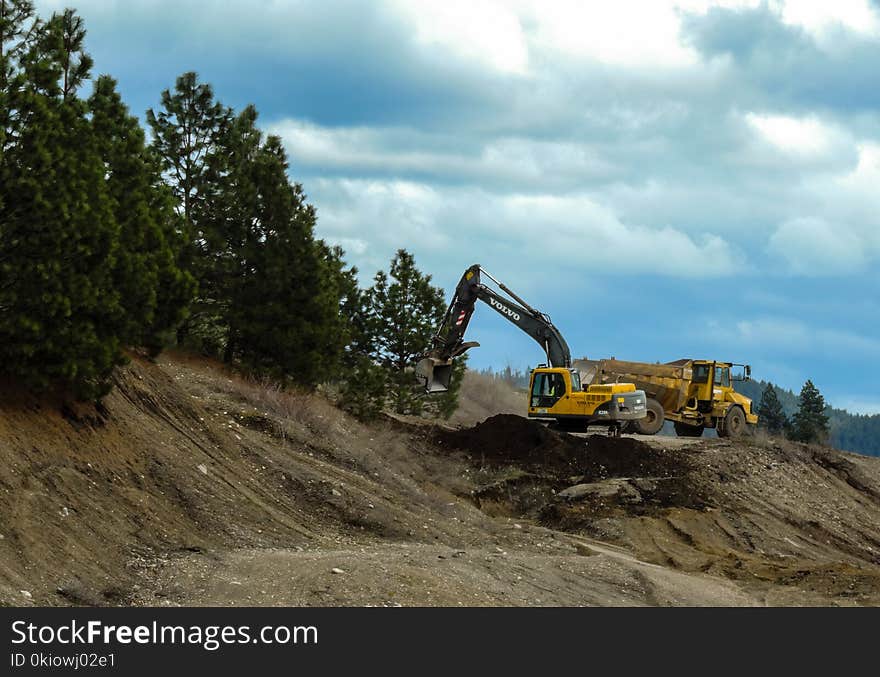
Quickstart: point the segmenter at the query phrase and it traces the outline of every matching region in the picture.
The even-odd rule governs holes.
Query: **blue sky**
[[[880,277],[880,6],[867,0],[777,2],[727,1],[562,2],[529,0],[355,1],[37,0],[41,14],[73,3],[85,18],[96,72],[114,75],[132,111],[140,117],[185,70],[196,70],[228,106],[257,105],[264,128],[282,136],[291,158],[291,170],[319,211],[318,235],[343,246],[367,279],[403,246],[438,283],[450,291],[466,266],[477,261],[554,319],[577,355],[656,361],[698,356],[752,363],[754,375],[796,390],[811,377],[832,404],[860,412],[880,413]],[[470,334],[484,346],[472,352],[472,366],[525,367],[541,360],[540,348],[485,308],[474,317]]]

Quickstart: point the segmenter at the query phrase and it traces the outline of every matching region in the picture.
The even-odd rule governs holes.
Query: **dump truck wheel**
[[[704,425],[700,425],[696,426],[681,422],[674,422],[674,427],[676,434],[680,437],[701,437],[704,431],[705,427]]]
[[[662,429],[665,418],[664,411],[660,403],[649,397],[646,402],[646,416],[633,422],[636,430],[639,434],[648,435],[653,435],[657,433]]]
[[[743,410],[737,406],[731,406],[725,417],[723,427],[718,432],[720,437],[735,438],[743,436],[746,428],[746,420]]]

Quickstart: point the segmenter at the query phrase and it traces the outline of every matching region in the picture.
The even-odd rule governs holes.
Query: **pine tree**
[[[27,37],[35,26],[34,4],[32,0],[0,0],[0,60],[9,67],[0,72],[0,84],[6,84],[8,78],[11,74],[12,65],[22,52],[27,42]]]
[[[192,333],[212,351],[222,350],[226,331],[218,317],[223,313],[221,293],[216,287],[220,265],[211,257],[223,235],[215,232],[225,217],[216,211],[221,205],[218,195],[223,189],[228,162],[221,142],[232,122],[232,112],[217,101],[210,84],[199,83],[197,73],[187,72],[177,78],[174,91],[164,90],[161,96],[161,108],[158,113],[151,109],[147,111],[147,121],[153,133],[152,148],[160,159],[163,172],[175,198],[175,206],[182,220],[186,247],[180,263],[196,280],[198,289],[190,317],[180,328],[178,336],[181,341]]]
[[[109,388],[109,378],[114,366],[120,362],[119,329],[123,314],[112,278],[118,235],[104,181],[104,166],[87,119],[84,103],[72,94],[86,76],[90,60],[82,50],[83,32],[75,14],[68,11],[32,28],[32,36],[6,71],[16,82],[12,87],[7,76],[5,122],[8,131],[3,156],[3,197],[0,219],[3,225],[0,300],[0,362],[6,372],[21,377],[32,386],[46,387],[55,382],[64,382],[76,397],[87,398],[101,397]]]
[[[340,406],[361,420],[369,421],[375,419],[381,413],[388,395],[388,372],[365,354],[359,353],[353,353],[348,364],[345,381],[342,388]]]
[[[802,389],[799,398],[799,408],[792,418],[791,435],[793,440],[809,443],[826,443],[829,435],[829,419],[825,412],[826,406],[823,397],[811,380],[807,380]]]
[[[342,381],[340,406],[362,420],[373,420],[381,413],[388,395],[388,376],[386,370],[374,359],[375,337],[372,332],[371,311],[369,304],[369,293],[359,287],[356,267],[346,267],[343,250],[338,247],[330,248],[326,246],[325,257],[333,273],[339,293],[340,344],[342,348],[339,375]]]
[[[193,236],[198,237],[198,222],[202,214],[202,210],[211,195],[210,179],[215,168],[212,163],[219,160],[217,149],[218,141],[231,121],[231,111],[215,100],[212,87],[205,83],[199,83],[197,73],[187,72],[177,78],[174,93],[166,89],[161,94],[162,108],[158,114],[151,109],[147,111],[147,119],[154,136],[153,144],[162,161],[178,202],[178,207],[188,226],[194,230]]]
[[[12,153],[19,141],[22,131],[21,109],[25,101],[25,79],[22,61],[23,54],[30,51],[39,22],[34,13],[33,3],[29,0],[0,0],[0,336],[15,337],[22,318],[13,319],[17,297],[18,256],[23,252],[24,236],[20,221],[24,206],[13,197],[20,158]],[[0,355],[5,352],[0,346]]]
[[[2,209],[5,194],[11,186],[11,164],[6,160],[7,153],[17,141],[21,121],[20,114],[23,92],[26,82],[21,64],[22,56],[30,50],[41,24],[35,15],[32,0],[0,0],[0,188],[0,209]],[[11,244],[6,223],[0,219],[0,266],[12,255]],[[2,277],[0,277],[0,292],[2,292]]]
[[[348,265],[344,258],[345,254],[341,247],[327,245],[322,239],[318,244],[322,264],[325,270],[323,274],[329,289],[333,289],[333,297],[336,301],[337,313],[331,320],[333,341],[328,346],[328,372],[333,364],[337,369],[330,376],[335,379],[344,375],[344,369],[352,363],[352,354],[369,354],[365,347],[368,341],[367,326],[367,316],[364,306],[366,295],[358,286],[358,271],[356,267]]]
[[[73,9],[66,9],[60,14],[54,14],[49,23],[49,29],[46,34],[54,44],[58,54],[62,80],[61,87],[62,100],[66,101],[72,97],[89,76],[93,62],[91,56],[84,52],[84,43],[86,32],[83,20]]]
[[[423,407],[423,399],[411,371],[417,359],[430,345],[432,337],[445,312],[444,291],[431,285],[431,276],[422,274],[416,267],[414,256],[401,248],[392,259],[389,274],[379,270],[374,279],[374,284],[369,293],[369,300],[372,310],[370,329],[375,341],[374,358],[388,371],[391,406],[399,413],[419,414]]]
[[[232,260],[240,262],[229,293],[229,359],[236,359],[253,370],[310,388],[337,374],[344,336],[339,315],[340,292],[334,268],[338,263],[328,258],[326,247],[314,238],[315,210],[306,200],[301,185],[289,182],[286,154],[278,137],[270,135],[262,145],[257,145],[250,159],[230,172],[234,201],[244,200],[236,207],[241,219],[228,232],[238,233],[228,253]]]
[[[120,245],[117,252],[114,271],[114,282],[125,315],[120,340],[131,346],[146,347],[151,354],[157,354],[167,340],[167,335],[181,320],[192,291],[192,278],[178,267],[181,245],[177,224],[178,218],[173,209],[168,188],[162,184],[156,159],[146,148],[144,134],[136,118],[130,116],[116,89],[116,82],[108,76],[102,76],[95,82],[93,95],[88,100],[93,132],[100,150],[107,176],[106,183],[115,219],[119,227]]]
[[[285,201],[288,186],[284,168],[262,154],[263,134],[256,126],[257,112],[253,106],[248,106],[228,124],[219,141],[227,168],[220,178],[220,187],[214,198],[217,206],[209,211],[220,216],[209,227],[206,242],[211,269],[203,284],[210,290],[223,312],[223,323],[226,328],[224,358],[228,363],[241,353],[242,333],[247,331],[247,314],[251,312],[250,304],[259,302],[259,298],[249,294],[262,265],[268,238],[272,237],[274,226],[266,222],[265,206],[272,203],[279,213],[285,209],[277,200]]]
[[[776,391],[772,383],[768,383],[762,394],[761,399],[757,407],[756,412],[759,417],[759,426],[774,435],[782,434],[785,430],[788,424],[788,418],[785,414],[781,403],[778,398]]]
[[[200,83],[193,72],[179,77],[174,92],[163,92],[161,113],[147,112],[154,135],[154,146],[174,191],[190,242],[189,269],[198,280],[198,294],[191,320],[178,336],[194,346],[264,375],[310,387],[336,375],[348,332],[339,311],[346,283],[341,255],[314,238],[315,210],[307,201],[301,185],[289,181],[287,156],[278,136],[265,137],[257,126],[257,110],[251,105],[236,115],[217,101],[209,85]]]

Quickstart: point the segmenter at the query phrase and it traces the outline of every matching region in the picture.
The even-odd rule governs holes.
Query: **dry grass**
[[[293,453],[310,452],[340,465],[360,472],[373,481],[392,487],[413,500],[444,513],[455,493],[467,494],[471,488],[461,460],[441,457],[425,451],[423,438],[426,429],[419,426],[410,429],[392,421],[378,421],[370,424],[361,422],[340,409],[324,394],[283,387],[269,379],[256,379],[239,373],[210,358],[175,351],[165,354],[160,360],[164,369],[175,375],[178,382],[210,409],[231,417],[240,425],[269,435],[281,441]],[[379,502],[374,502],[377,516],[381,511]]]
[[[160,360],[166,367],[187,369],[190,377],[196,380],[193,384],[201,395],[210,397],[211,392],[225,400],[230,399],[244,404],[239,413],[245,416],[262,416],[277,423],[288,422],[307,428],[309,432],[323,435],[346,430],[344,423],[347,417],[322,395],[292,387],[284,387],[269,378],[257,378],[243,374],[214,359],[181,351],[168,351]]]

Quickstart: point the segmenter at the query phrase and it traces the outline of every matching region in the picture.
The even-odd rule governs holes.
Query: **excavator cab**
[[[623,383],[592,385],[582,389],[579,373],[576,369],[541,366],[532,371],[530,380],[528,418],[554,419],[564,427],[583,429],[590,425],[606,425],[618,434],[623,422],[644,418],[646,410],[646,394],[631,383]]]
[[[530,407],[535,408],[551,408],[565,395],[567,390],[565,381],[561,373],[544,371],[535,373],[532,379],[532,385],[530,399]]]

